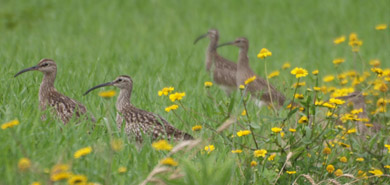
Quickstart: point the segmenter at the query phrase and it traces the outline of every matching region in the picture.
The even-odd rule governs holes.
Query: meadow
[[[389,1],[339,0],[317,1],[310,0],[290,1],[277,0],[219,1],[198,0],[194,1],[123,0],[111,1],[72,0],[64,1],[42,0],[1,0],[0,5],[0,74],[0,125],[0,185],[27,184],[186,184],[200,185],[237,184],[390,184],[390,172],[389,107],[390,55],[390,29],[378,26],[382,24],[390,25]],[[242,36],[248,37],[250,46],[248,55],[252,69],[260,76],[265,78],[264,67],[266,61],[268,72],[280,71],[268,80],[289,99],[299,103],[302,108],[287,108],[287,104],[276,112],[266,107],[259,109],[239,90],[229,98],[218,86],[205,87],[204,83],[213,80],[205,69],[204,59],[208,40],[204,39],[194,45],[193,40],[212,27],[220,31],[220,44]],[[131,101],[136,107],[159,114],[178,128],[194,136],[196,141],[184,143],[167,141],[173,147],[158,148],[148,137],[140,146],[115,126],[115,97],[105,98],[98,95],[99,91],[118,90],[110,86],[83,97],[85,91],[98,84],[111,81],[121,74],[131,76],[134,82]],[[86,121],[64,124],[53,116],[42,122],[37,93],[43,76],[40,72],[31,72],[13,77],[20,70],[37,64],[41,58],[52,58],[57,62],[58,70],[55,86],[62,93],[83,103],[97,119],[95,126]],[[350,102],[329,101],[347,94],[359,90],[364,96],[368,119],[357,118],[360,110],[354,110]],[[174,87],[174,92],[185,92],[183,99],[172,103],[167,96],[157,94],[165,87]],[[225,57],[237,62],[238,47],[222,47],[217,52]],[[307,69],[308,75],[298,79],[306,85],[294,87],[298,80],[291,72],[296,67]],[[273,54],[265,60],[256,57],[262,48],[267,48]],[[364,134],[355,129],[357,122],[361,122],[370,133]],[[358,48],[349,46],[352,32],[356,34]],[[164,108],[177,103],[179,108],[168,113]],[[13,120],[18,125],[4,127]],[[377,132],[375,126],[381,127]]]

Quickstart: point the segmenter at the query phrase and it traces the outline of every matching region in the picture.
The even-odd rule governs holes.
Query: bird
[[[236,40],[219,45],[218,47],[229,45],[233,45],[239,47],[239,54],[237,67],[236,80],[236,86],[244,85],[246,80],[256,75],[256,79],[252,82],[248,84],[247,89],[251,94],[255,96],[253,100],[258,107],[261,107],[267,104],[270,105],[271,103],[271,98],[274,103],[279,107],[283,105],[285,101],[285,96],[270,84],[268,90],[268,85],[266,80],[264,78],[260,77],[254,73],[249,64],[248,52],[249,46],[249,42],[247,38],[243,37],[236,38]],[[257,98],[260,97],[260,99]]]
[[[136,141],[142,142],[142,135],[146,135],[151,136],[153,140],[166,136],[169,141],[170,139],[177,140],[191,140],[194,138],[192,136],[178,129],[173,126],[167,121],[162,117],[158,115],[138,108],[132,105],[130,100],[132,92],[133,84],[132,77],[125,75],[119,75],[114,81],[101,84],[93,87],[86,91],[84,94],[85,95],[94,90],[106,86],[114,86],[120,89],[119,95],[117,99],[116,105],[117,113],[116,120],[117,126],[120,130],[124,122],[125,124],[124,129],[127,134],[135,136]]]
[[[52,108],[58,118],[66,125],[73,117],[79,118],[85,116],[90,119],[94,122],[96,121],[93,115],[88,115],[86,107],[82,104],[58,92],[54,86],[57,70],[57,65],[54,60],[45,58],[41,60],[38,64],[32,67],[20,71],[13,76],[16,77],[23,73],[30,71],[41,71],[44,75],[39,91],[39,106],[41,111],[45,111],[48,107]],[[46,121],[46,115],[42,115],[41,119]]]
[[[228,96],[235,90],[237,89],[236,80],[237,64],[221,56],[217,53],[217,49],[219,37],[219,33],[217,29],[210,29],[207,33],[200,36],[194,41],[194,45],[200,40],[206,37],[208,37],[210,41],[209,45],[206,51],[206,57],[205,61],[206,67],[206,71],[209,73],[214,63],[213,74],[213,78],[214,82],[222,88]]]

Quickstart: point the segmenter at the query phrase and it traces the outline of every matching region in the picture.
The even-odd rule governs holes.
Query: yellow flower
[[[245,85],[247,85],[254,81],[256,78],[256,76],[253,76],[249,78],[245,81]]]
[[[321,91],[321,87],[313,87],[314,90],[318,92],[319,91]]]
[[[284,132],[280,132],[281,137],[283,138],[285,135],[285,133]]]
[[[378,30],[384,30],[388,27],[387,26],[386,24],[380,24],[376,25],[375,29]]]
[[[250,166],[251,164],[251,167],[257,166],[257,162],[255,161],[251,161]]]
[[[353,109],[351,112],[351,114],[358,114],[364,111],[363,110],[362,108],[359,109]]]
[[[271,72],[268,76],[269,79],[274,77],[279,76],[280,72],[281,71],[276,70],[278,71],[275,71]]]
[[[335,169],[333,165],[329,164],[331,165],[327,165],[326,170],[329,172],[327,173],[332,173]]]
[[[339,158],[340,162],[346,163],[348,161],[346,157],[343,156],[342,158],[341,156],[340,160]]]
[[[308,75],[308,71],[305,69],[296,67],[296,68],[291,71],[291,74],[296,76],[296,78],[299,78],[304,77]]]
[[[176,92],[177,93],[171,94],[169,95],[169,99],[173,102],[177,100],[180,100],[186,95],[185,92],[180,93]]]
[[[174,166],[177,166],[178,165],[178,161],[177,163],[173,158],[169,157],[167,158],[165,158],[159,162],[164,165]]]
[[[242,153],[242,150],[238,149],[237,150],[233,150],[230,152],[235,153]]]
[[[385,165],[384,168],[390,169],[390,165]]]
[[[72,173],[67,171],[63,172],[59,172],[51,175],[51,181],[58,181],[67,179],[71,177],[72,175]]]
[[[273,161],[276,155],[275,153],[273,154],[271,154],[268,158],[267,160],[269,161]]]
[[[202,129],[202,126],[200,125],[196,125],[192,127],[193,132],[194,131],[198,131]]]
[[[380,77],[383,76],[383,70],[381,68],[373,67],[375,68],[371,68],[371,71],[375,73]]]
[[[324,77],[323,80],[325,82],[330,82],[334,80],[336,78],[332,75],[328,75]]]
[[[337,105],[341,105],[345,103],[345,101],[340,99],[332,98],[329,100],[329,102]]]
[[[77,159],[88,154],[92,152],[92,147],[84,147],[86,148],[82,148],[75,152],[74,154],[74,158]]]
[[[99,92],[98,96],[99,94],[99,96],[104,98],[108,98],[112,97],[116,95],[116,91],[112,90],[108,91],[105,91]]]
[[[245,90],[245,86],[243,85],[239,85],[239,89],[243,90],[244,88]]]
[[[357,133],[355,132],[357,132],[356,128],[352,128],[352,129],[347,130],[347,134]]]
[[[374,125],[370,123],[366,123],[365,126],[368,127],[373,127]]]
[[[266,48],[262,48],[257,56],[259,58],[263,59],[269,56],[272,56],[272,52],[271,52],[267,49]]]
[[[208,88],[212,86],[214,84],[212,82],[208,81],[207,80],[204,84],[205,87]]]
[[[214,145],[209,145],[205,146],[204,150],[208,152],[209,153],[215,150],[215,149]]]
[[[374,67],[376,67],[380,66],[381,62],[377,59],[374,59],[370,60],[369,64]]]
[[[162,90],[158,91],[158,95],[160,96],[165,95],[166,96],[175,89],[172,87],[164,87]]]
[[[333,60],[333,64],[337,65],[342,63],[345,62],[345,59],[341,58],[338,58]]]
[[[240,136],[239,137],[248,135],[252,132],[249,130],[241,130],[236,133],[238,135],[236,136]]]
[[[333,44],[337,44],[336,45],[341,43],[345,41],[346,40],[345,36],[341,36],[336,38],[335,38],[333,42],[335,43]]]
[[[123,141],[120,139],[113,139],[110,144],[111,144],[112,151],[113,150],[117,152],[123,149]]]
[[[243,110],[241,114],[242,116],[246,116],[247,114],[246,110]]]
[[[127,168],[122,166],[118,168],[118,173],[125,173],[127,170]]]
[[[30,168],[31,166],[31,161],[27,158],[21,158],[18,163],[18,167],[20,171],[24,171]]]
[[[169,106],[165,108],[166,113],[167,112],[170,112],[172,110],[176,110],[179,106],[175,104],[170,106]]]
[[[289,131],[294,133],[295,131],[296,133],[296,129],[290,128]]]
[[[343,175],[343,171],[341,169],[337,169],[334,173],[338,178],[340,176]]]
[[[359,40],[356,33],[351,33],[349,37],[349,44],[352,48],[353,53],[354,52],[358,52],[359,51],[359,47],[364,43],[360,40]]]
[[[303,116],[299,119],[298,123],[302,124],[303,123],[307,123],[308,121],[308,120],[307,116]]]
[[[389,144],[385,144],[385,146],[389,151],[388,152],[390,153],[390,145]]]
[[[349,148],[351,146],[347,144],[342,142],[338,142],[339,145],[345,148]]]
[[[357,174],[358,177],[361,178],[362,178],[367,176],[366,172],[365,172],[361,170],[359,170]]]
[[[361,162],[365,161],[364,160],[364,158],[356,158],[356,161]]]
[[[39,182],[33,182],[29,185],[41,185],[41,183]]]
[[[318,75],[319,74],[319,70],[315,70],[313,71],[312,72],[313,75]]]
[[[282,131],[282,128],[277,127],[273,127],[272,129],[271,127],[271,131],[275,133],[278,133]]]
[[[291,67],[291,66],[289,62],[285,62],[282,66],[283,71],[285,69],[287,69]]]
[[[285,171],[289,174],[296,174],[296,171]]]
[[[165,140],[160,140],[156,142],[154,142],[152,143],[152,147],[156,149],[157,150],[164,150],[169,151],[173,148],[172,145],[171,145]]]
[[[304,95],[302,94],[295,94],[295,99],[304,99]]]
[[[298,83],[294,83],[293,86],[294,88],[304,86],[306,85],[306,82],[300,82]]]
[[[261,150],[255,150],[254,152],[254,156],[257,157],[265,157],[266,153],[267,155],[267,150],[263,149],[259,149]]]
[[[12,120],[12,121],[5,123],[1,125],[1,129],[4,130],[8,128],[11,128],[19,124],[19,121],[17,120]]]
[[[322,153],[328,155],[331,153],[331,149],[328,147],[324,148],[324,149]]]
[[[378,169],[374,169],[371,171],[368,172],[378,177],[382,176],[383,174],[384,173],[380,170]]]
[[[83,175],[72,175],[68,180],[68,184],[71,185],[85,185],[87,182],[87,177]]]

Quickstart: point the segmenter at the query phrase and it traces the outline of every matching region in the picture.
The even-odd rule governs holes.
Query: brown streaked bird
[[[142,142],[142,135],[147,135],[152,136],[152,140],[166,136],[168,140],[169,139],[173,139],[178,140],[182,139],[187,140],[193,139],[192,136],[175,128],[162,117],[153,113],[137,108],[131,104],[130,100],[132,91],[133,83],[131,77],[125,75],[121,75],[111,82],[101,84],[94,87],[85,92],[84,95],[95,89],[106,86],[114,86],[119,88],[120,92],[116,103],[117,115],[116,120],[118,128],[122,128],[122,124],[125,123],[124,129],[128,135],[135,135],[137,141]]]
[[[21,74],[30,71],[41,71],[44,75],[42,82],[40,86],[39,95],[40,108],[43,112],[45,110],[49,107],[47,106],[51,107],[59,119],[65,124],[67,123],[74,117],[78,118],[84,115],[88,117],[95,123],[95,118],[91,115],[87,115],[87,110],[85,106],[78,102],[58,92],[54,86],[57,70],[57,64],[51,59],[42,59],[37,65],[20,71],[13,77],[16,77]],[[42,115],[41,119],[44,120],[46,119],[46,115]]]
[[[236,80],[236,86],[243,85],[247,79],[251,77],[256,76],[256,79],[248,85],[247,90],[251,93],[256,97],[259,97],[261,94],[260,100],[256,98],[254,100],[255,104],[259,107],[261,107],[266,104],[271,104],[271,98],[272,96],[272,100],[276,105],[281,106],[285,103],[285,96],[270,84],[269,84],[271,96],[269,95],[268,85],[266,80],[259,76],[254,73],[249,64],[248,52],[249,46],[249,42],[245,37],[240,37],[234,41],[222,44],[217,47],[228,45],[233,45],[239,47],[239,54],[237,67]]]
[[[213,78],[214,82],[218,85],[229,95],[235,90],[237,89],[236,82],[236,78],[237,64],[221,56],[217,53],[217,49],[219,37],[219,32],[215,29],[211,29],[205,34],[200,36],[195,40],[194,45],[203,38],[208,37],[210,41],[209,45],[206,51],[206,57],[205,61],[206,67],[206,71],[209,73],[214,63]]]

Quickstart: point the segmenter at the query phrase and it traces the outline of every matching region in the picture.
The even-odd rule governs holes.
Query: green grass
[[[246,150],[238,156],[230,153],[232,146],[224,136],[229,137],[239,128],[231,127],[220,136],[205,128],[196,134],[190,130],[193,125],[207,123],[216,129],[224,120],[224,116],[208,97],[202,83],[212,80],[204,69],[204,52],[208,41],[204,40],[193,46],[194,39],[211,28],[219,28],[221,44],[243,35],[250,40],[249,58],[253,70],[263,77],[264,63],[255,57],[264,46],[273,52],[273,56],[267,59],[269,71],[278,70],[285,61],[290,61],[293,67],[303,67],[311,71],[319,68],[321,78],[326,74],[337,74],[333,67],[332,59],[344,56],[347,62],[341,65],[338,72],[357,68],[360,72],[363,66],[354,64],[353,55],[346,43],[335,47],[332,41],[336,37],[356,32],[364,43],[360,51],[367,71],[370,58],[382,60],[382,68],[388,67],[390,40],[389,29],[382,31],[374,30],[375,25],[382,23],[390,24],[389,1],[331,0],[324,2],[308,0],[298,2],[277,0],[269,1],[162,1],[92,1],[88,0],[52,1],[35,0],[31,1],[2,0],[0,8],[0,60],[2,64],[0,82],[0,124],[17,118],[21,124],[10,129],[0,131],[0,184],[29,184],[34,181],[39,181],[43,184],[50,184],[49,175],[44,168],[50,169],[57,163],[71,164],[73,173],[86,175],[90,181],[105,184],[140,184],[167,153],[155,151],[147,140],[138,150],[134,141],[128,140],[125,134],[115,129],[115,99],[102,99],[94,92],[87,96],[81,96],[85,91],[95,85],[112,80],[122,74],[132,76],[134,84],[131,102],[137,107],[154,112],[166,118],[176,127],[205,140],[200,147],[186,152],[182,151],[173,156],[180,163],[178,168],[184,177],[174,180],[168,180],[169,175],[159,175],[170,184],[268,184],[274,181],[286,158],[286,153],[281,153],[272,162],[252,168],[248,164],[254,159],[252,151]],[[64,125],[53,117],[44,122],[40,120],[41,113],[38,108],[38,91],[42,76],[39,72],[26,73],[16,78],[12,77],[20,70],[35,65],[43,58],[53,58],[59,67],[55,87],[62,93],[83,103],[98,120],[95,128],[89,135],[90,126],[85,123]],[[334,162],[336,167],[355,175],[358,167],[367,172],[371,167],[380,168],[388,174],[382,166],[390,163],[387,153],[373,155],[360,148],[362,144],[357,141],[353,144],[354,154],[337,148],[329,158],[345,155],[352,157],[347,166]],[[287,110],[280,110],[280,116],[276,117],[267,109],[258,110],[249,103],[249,110],[261,148],[276,151],[274,142],[280,142],[280,137],[270,136],[270,127],[280,126],[280,120],[288,114]],[[326,173],[318,160],[301,157],[286,168],[297,171],[296,175],[282,174],[278,182],[284,184],[291,183],[301,174],[309,174],[317,181],[336,177]],[[167,86],[174,86],[176,91],[187,92],[182,104],[218,121],[212,122],[205,118],[186,112],[181,108],[177,111],[184,123],[172,114],[164,111],[165,107],[173,104],[165,97],[157,97],[157,91]],[[270,81],[288,97],[292,97],[295,90],[291,86],[297,80],[286,71],[281,70],[281,75]],[[384,121],[382,131],[367,145],[377,152],[376,141],[383,147],[388,133],[387,124],[388,114],[373,117]],[[307,146],[312,155],[321,150],[323,141],[332,139],[339,133],[329,128],[329,133],[324,139]],[[234,47],[219,48],[220,54],[232,60],[237,61],[238,50]],[[81,159],[73,160],[73,153],[85,146],[93,146],[93,153]],[[17,167],[18,159],[28,157],[32,162],[32,169],[26,172],[20,172]],[[121,138],[126,144],[121,152],[111,152],[110,143],[111,138]],[[229,98],[216,86],[210,89],[217,102],[230,102]],[[238,117],[243,108],[236,93],[233,115]],[[207,144],[213,144],[217,149],[208,155],[197,151]],[[300,136],[306,142],[310,142],[308,127],[303,127],[296,133],[306,133]],[[235,140],[254,148],[251,137]],[[363,164],[357,164],[352,158],[355,154],[363,157],[367,160]],[[368,179],[374,183],[389,183],[388,179],[384,177]],[[315,77],[306,77],[307,87],[315,86]],[[126,166],[128,170],[125,174],[118,174],[118,166]],[[287,123],[287,127],[296,125],[294,115]],[[291,150],[295,154],[306,149],[299,146]],[[340,182],[349,182],[348,178]],[[319,134],[318,130],[312,134]]]

